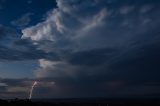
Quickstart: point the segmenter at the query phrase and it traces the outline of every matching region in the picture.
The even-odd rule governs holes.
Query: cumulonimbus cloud
[[[137,5],[136,1],[131,5],[127,2],[124,4],[117,2],[119,1],[112,2],[108,2],[108,0],[104,0],[100,1],[96,0],[89,0],[85,1],[79,0],[57,0],[57,7],[52,10],[48,12],[46,19],[34,26],[29,27],[22,30],[22,39],[30,39],[33,44],[37,46],[39,50],[43,50],[47,53],[54,53],[59,56],[59,61],[54,61],[49,59],[43,58],[39,60],[40,66],[35,73],[37,78],[50,78],[61,79],[59,86],[69,86],[63,85],[66,79],[70,78],[76,81],[69,84],[73,88],[77,87],[76,82],[80,81],[80,85],[82,85],[79,90],[83,90],[87,92],[89,90],[87,84],[92,86],[94,89],[93,91],[97,89],[102,89],[105,84],[105,81],[113,80],[116,72],[120,73],[121,76],[117,76],[115,79],[120,78],[118,79],[124,80],[122,76],[124,76],[125,76],[124,71],[119,72],[121,69],[113,68],[116,65],[120,67],[118,60],[125,63],[128,59],[132,59],[135,57],[138,61],[140,57],[133,53],[133,51],[138,51],[134,53],[140,53],[143,58],[144,55],[139,50],[143,49],[147,51],[149,48],[144,47],[148,45],[154,45],[158,40],[154,38],[156,38],[158,33],[156,29],[160,25],[156,24],[159,23],[157,16],[160,17],[158,14],[158,10],[156,6],[154,8],[150,8],[144,13],[141,12],[143,7],[148,4],[143,4]],[[127,69],[123,64],[122,66],[122,70]],[[154,30],[154,36],[149,32]],[[84,90],[83,85],[87,86],[85,90]],[[97,95],[108,91],[100,92]],[[83,78],[84,79],[89,81],[84,82]],[[128,78],[128,80],[134,80],[129,78]],[[90,80],[96,81],[94,83]],[[95,87],[99,85],[99,88]],[[135,17],[131,17],[134,15]],[[130,72],[133,73],[134,71]]]

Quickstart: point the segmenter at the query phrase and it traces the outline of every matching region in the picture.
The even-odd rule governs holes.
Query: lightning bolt
[[[32,95],[34,88],[38,82],[36,81],[34,81],[33,85],[32,85],[30,90],[29,99],[33,98],[32,97]]]

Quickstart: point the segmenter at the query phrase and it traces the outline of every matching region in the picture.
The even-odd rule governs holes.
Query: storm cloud
[[[38,78],[51,78],[55,79],[54,81],[58,83],[60,92],[65,92],[60,95],[69,95],[74,97],[75,95],[80,97],[83,96],[111,96],[129,95],[136,96],[139,92],[143,92],[141,96],[146,95],[149,89],[155,89],[159,88],[159,85],[149,86],[151,85],[143,86],[143,84],[148,83],[159,82],[158,74],[159,74],[158,70],[160,67],[158,66],[159,48],[160,33],[158,29],[160,26],[158,1],[151,2],[151,0],[141,1],[134,0],[122,2],[116,0],[112,2],[109,0],[101,0],[103,1],[91,0],[84,1],[78,0],[75,1],[71,0],[66,1],[64,0],[57,0],[57,7],[50,11],[43,22],[38,23],[37,25],[26,28],[22,31],[22,39],[29,39],[38,46],[40,50],[50,53],[54,52],[55,54],[59,56],[60,60],[56,61],[44,58],[39,60],[40,66],[36,71],[35,76]],[[111,93],[113,89],[113,87],[116,93]],[[66,91],[61,90],[60,88],[65,88]],[[143,87],[147,90],[141,91]],[[60,83],[58,79],[62,79]],[[128,91],[124,92],[126,88]]]
[[[47,98],[58,97],[56,98],[75,97],[140,97],[155,96],[159,97],[160,93],[159,89],[160,87],[159,69],[160,69],[159,63],[160,57],[160,33],[159,29],[160,25],[159,0],[144,0],[125,0],[121,1],[117,0],[56,0],[57,5],[52,10],[46,11],[45,18],[44,18],[35,25],[31,25],[32,19],[30,18],[31,14],[26,14],[17,20],[11,22],[11,24],[22,28],[18,29],[6,26],[0,24],[0,61],[21,61],[34,60],[39,62],[39,67],[35,70],[33,70],[34,78],[20,78],[16,79],[12,78],[0,78],[0,96],[4,98],[11,97],[18,97],[27,98],[29,90],[34,81],[37,81],[38,83],[35,89],[33,98],[42,97]]]

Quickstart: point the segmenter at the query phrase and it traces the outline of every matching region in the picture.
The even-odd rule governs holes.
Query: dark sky
[[[160,29],[160,0],[0,0],[0,98],[28,98],[31,87],[34,82],[38,81],[33,91],[32,98],[65,98],[98,97],[116,98],[155,97],[160,97]]]

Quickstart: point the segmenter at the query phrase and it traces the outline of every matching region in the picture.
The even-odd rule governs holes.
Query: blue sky
[[[0,98],[28,98],[30,89],[33,83],[37,81],[33,94],[33,98],[52,98],[103,97],[112,98],[135,97],[160,97],[160,80],[159,76],[160,44],[160,33],[159,29],[160,25],[160,15],[159,0],[96,0],[13,0],[0,0]]]
[[[20,62],[14,61],[10,62],[1,62],[0,64],[0,68],[1,72],[0,70],[1,74],[0,77],[3,78],[31,78],[35,77],[33,75],[33,70],[35,70],[38,66],[36,61],[22,61]]]
[[[22,16],[27,13],[32,13],[33,15],[32,14],[33,21],[32,19],[33,24],[36,24],[37,22],[42,20],[42,16],[46,14],[46,12],[56,6],[56,4],[55,0],[45,0],[47,1],[39,0],[41,1],[37,0],[13,0],[15,1],[8,0],[10,1],[4,0],[0,0],[2,8],[0,12],[1,24],[8,25],[10,25],[10,22],[21,17]]]

